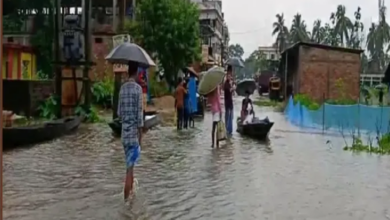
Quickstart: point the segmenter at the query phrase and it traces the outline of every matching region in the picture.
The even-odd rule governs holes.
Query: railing
[[[7,15],[3,17],[3,32],[5,35],[18,34],[31,34],[34,32],[35,24],[35,15],[29,15],[24,18],[20,18],[13,16],[13,17]],[[92,32],[102,32],[115,33],[117,29],[119,22],[119,14],[116,18],[116,24],[114,27],[113,20],[113,15],[106,15],[96,19],[91,18],[92,28]]]

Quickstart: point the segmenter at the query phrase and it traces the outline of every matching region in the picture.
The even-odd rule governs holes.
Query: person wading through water
[[[233,102],[232,98],[234,90],[232,79],[232,66],[229,65],[227,69],[227,77],[224,84],[223,88],[224,90],[225,112],[225,116],[226,130],[228,134],[228,135],[232,135],[233,129]]]
[[[182,129],[184,121],[184,101],[185,95],[187,92],[185,88],[184,87],[184,82],[182,78],[180,77],[179,76],[178,85],[175,92],[175,106],[177,113],[177,129],[180,130]]]
[[[144,125],[143,102],[143,94],[141,86],[136,82],[138,65],[134,62],[129,62],[128,69],[129,80],[121,86],[118,103],[118,115],[122,123],[122,128],[121,137],[124,148],[126,164],[126,176],[124,190],[124,198],[126,201],[133,192],[134,174],[134,166],[138,161],[140,156],[142,137],[142,130]]]
[[[222,117],[222,113],[220,99],[220,90],[219,85],[216,89],[209,94],[207,95],[208,103],[212,104],[211,105],[212,119],[212,131],[211,135],[212,139],[212,143],[211,147],[214,148],[215,139],[217,131],[218,121],[219,123]],[[217,137],[216,144],[217,148],[219,148],[219,142]]]

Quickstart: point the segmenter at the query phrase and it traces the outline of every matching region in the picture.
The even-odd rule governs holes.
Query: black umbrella
[[[245,79],[240,81],[239,81],[236,87],[236,91],[237,95],[242,96],[246,96],[246,93],[249,92],[251,94],[253,94],[256,89],[256,84],[255,80],[251,79]]]
[[[245,66],[243,62],[240,58],[236,57],[231,57],[233,58],[229,58],[226,62],[227,65],[229,65],[233,67],[237,67],[244,68]]]
[[[155,66],[154,62],[150,57],[145,50],[136,44],[132,43],[123,43],[111,50],[111,51],[106,57],[105,59],[112,63],[121,64],[127,64],[131,61],[136,62],[142,66],[145,67]]]

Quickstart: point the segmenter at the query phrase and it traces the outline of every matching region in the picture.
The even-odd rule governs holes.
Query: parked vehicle
[[[277,72],[271,71],[261,71],[260,75],[257,77],[258,91],[258,92],[261,97],[264,93],[268,93],[269,91],[269,79]]]

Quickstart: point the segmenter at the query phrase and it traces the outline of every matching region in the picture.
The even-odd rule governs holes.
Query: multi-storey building
[[[269,60],[276,61],[280,59],[280,55],[277,48],[272,46],[259,46],[258,49],[261,52],[265,55],[266,60]]]
[[[35,9],[24,9],[22,10],[15,9],[14,12],[10,11],[4,12],[3,27],[3,41],[4,55],[3,68],[3,78],[25,78],[23,73],[26,68],[30,79],[39,69],[37,63],[37,59],[34,53],[39,53],[43,51],[36,51],[35,45],[31,41],[32,37],[40,31],[44,31],[42,23],[42,16],[50,16],[48,7],[38,16]],[[104,58],[112,48],[113,42],[113,36],[120,34],[124,26],[125,18],[131,18],[133,15],[133,9],[132,5],[135,0],[97,0],[92,2],[91,21],[92,37],[91,41],[92,45],[92,57],[96,63],[91,78],[99,75],[103,76],[112,72],[112,68],[106,63]],[[60,17],[61,23],[67,14],[78,14],[81,18],[82,10],[82,1],[77,1],[61,0]],[[22,11],[23,16],[17,16]]]
[[[202,41],[203,47],[208,45],[208,60],[213,61],[217,64],[222,64],[222,55],[225,53],[221,50],[225,50],[226,46],[226,42],[224,42],[224,32],[227,28],[224,24],[224,20],[222,10],[222,1],[218,0],[190,0],[193,2],[197,3],[199,7],[200,12],[200,16],[199,18],[202,31]]]

